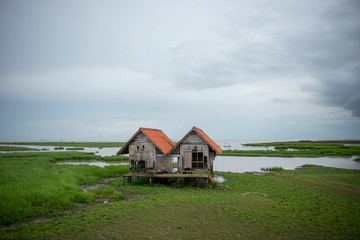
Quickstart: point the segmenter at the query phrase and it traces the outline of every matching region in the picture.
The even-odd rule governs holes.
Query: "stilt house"
[[[129,154],[129,167],[130,173],[134,172],[153,173],[171,173],[173,166],[171,157],[167,155],[172,149],[175,145],[168,136],[167,136],[160,130],[156,129],[144,128],[140,128],[133,136],[117,153],[117,155],[125,154]]]
[[[199,172],[206,172],[213,173],[213,162],[215,159],[216,153],[221,154],[222,150],[204,131],[196,127],[193,127],[174,147],[170,153],[171,157],[178,159],[178,173]]]
[[[117,155],[125,154],[129,154],[129,167],[130,173],[174,173],[173,168],[173,160],[177,161],[177,173],[182,174],[186,173],[201,172],[213,173],[213,162],[215,159],[216,154],[221,154],[222,150],[204,131],[194,126],[176,145],[160,130],[147,128],[140,128],[133,136],[117,153]]]

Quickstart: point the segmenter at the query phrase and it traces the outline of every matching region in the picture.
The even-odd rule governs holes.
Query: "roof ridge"
[[[170,142],[167,140],[162,136],[161,136],[163,139],[173,147],[174,147],[174,143],[172,142]],[[171,139],[170,138],[170,140],[171,140]]]
[[[161,131],[163,131],[161,129],[149,128],[140,127],[140,129],[150,130]]]
[[[214,148],[214,150],[220,154],[222,153],[222,151],[221,147],[217,145],[215,141],[210,138],[203,130],[194,126],[192,130],[193,130],[199,134],[208,144]]]

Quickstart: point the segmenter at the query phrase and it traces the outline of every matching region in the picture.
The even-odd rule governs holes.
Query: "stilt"
[[[213,184],[213,188],[215,188],[216,184],[216,183],[210,174],[209,176],[208,174],[208,179],[210,179]]]

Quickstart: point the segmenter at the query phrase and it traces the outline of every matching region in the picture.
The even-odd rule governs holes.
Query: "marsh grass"
[[[27,221],[37,216],[52,216],[57,215],[60,210],[72,209],[76,208],[78,203],[93,203],[95,199],[95,195],[90,192],[84,192],[80,186],[84,184],[93,184],[97,182],[102,178],[118,176],[128,172],[128,166],[107,166],[103,168],[92,166],[83,165],[79,166],[65,165],[55,165],[56,160],[73,159],[82,159],[88,157],[88,154],[74,152],[46,153],[24,153],[0,154],[0,191],[1,195],[0,202],[0,223],[1,225]]]
[[[228,180],[214,189],[190,187],[176,188],[162,184],[154,184],[151,188],[145,179],[135,179],[123,189],[129,201],[116,201],[112,203],[100,205],[92,208],[36,225],[31,225],[15,229],[2,230],[2,238],[57,239],[99,239],[103,238],[116,239],[245,239],[359,239],[360,233],[360,204],[360,171],[313,166],[307,165],[302,170],[292,171],[282,171],[269,175],[263,176],[229,173],[215,173],[224,177]],[[122,188],[121,180],[113,181],[114,188]],[[265,196],[258,194],[252,194],[242,195],[247,192],[267,194]],[[130,196],[138,196],[131,200]]]
[[[71,151],[80,150],[84,150],[84,148],[80,147],[75,147],[71,148],[66,148],[67,151]]]
[[[281,167],[269,167],[267,168],[261,167],[261,171],[265,171],[268,172],[272,171],[275,172],[283,171],[285,170]]]
[[[329,143],[307,142],[290,142],[285,143],[266,143],[244,144],[250,146],[262,146],[266,147],[270,146],[274,146],[276,150],[275,151],[271,150],[224,150],[222,155],[229,156],[268,156],[291,157],[311,157],[334,156],[352,156],[360,154],[360,146],[345,146],[342,144]],[[288,151],[288,149],[294,149],[298,151]]]
[[[123,188],[121,179],[111,180],[111,185],[93,191],[83,192],[80,185],[99,183],[102,178],[122,175],[128,171],[127,166],[114,166],[102,168],[82,165],[54,165],[55,157],[66,156],[84,155],[84,153],[58,152],[60,153],[29,153],[0,155],[1,182],[0,187],[1,193],[13,194],[13,198],[6,198],[1,195],[1,205],[0,212],[7,206],[9,210],[7,217],[17,216],[18,221],[29,219],[37,214],[22,215],[22,211],[31,211],[32,205],[43,210],[36,213],[42,216],[57,215],[56,211],[76,208],[76,203],[92,203],[110,198],[111,203],[101,204],[35,225],[31,224],[22,227],[0,230],[0,238],[5,239],[161,239],[360,239],[360,170],[339,169],[307,165],[300,170],[285,170],[262,176],[232,173],[215,173],[226,178],[226,182],[217,185],[216,189],[194,187],[187,185],[177,188],[170,185],[155,183],[151,188],[147,178],[134,179]],[[20,200],[16,205],[8,204],[9,200]],[[244,194],[249,192],[266,194]],[[121,201],[123,195],[127,201]],[[3,188],[8,185],[8,189]]]
[[[39,149],[25,147],[21,147],[7,146],[0,146],[0,151],[39,151]]]
[[[98,201],[99,201],[103,202],[104,200],[107,201],[111,201],[118,200],[116,201],[123,200],[124,198],[124,196],[113,188],[114,187],[108,186],[104,186],[99,189],[95,190],[89,190],[88,192]]]
[[[54,146],[73,147],[93,147],[97,148],[110,147],[121,147],[126,143],[124,142],[0,142],[0,144],[17,145],[27,145],[46,146]]]

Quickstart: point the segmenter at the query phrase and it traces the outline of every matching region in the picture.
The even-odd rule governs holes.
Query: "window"
[[[192,168],[197,169],[202,169],[204,166],[203,152],[194,152],[196,151],[192,152]]]
[[[156,146],[156,154],[160,154],[162,155],[164,154],[160,151],[162,150],[159,150]]]

